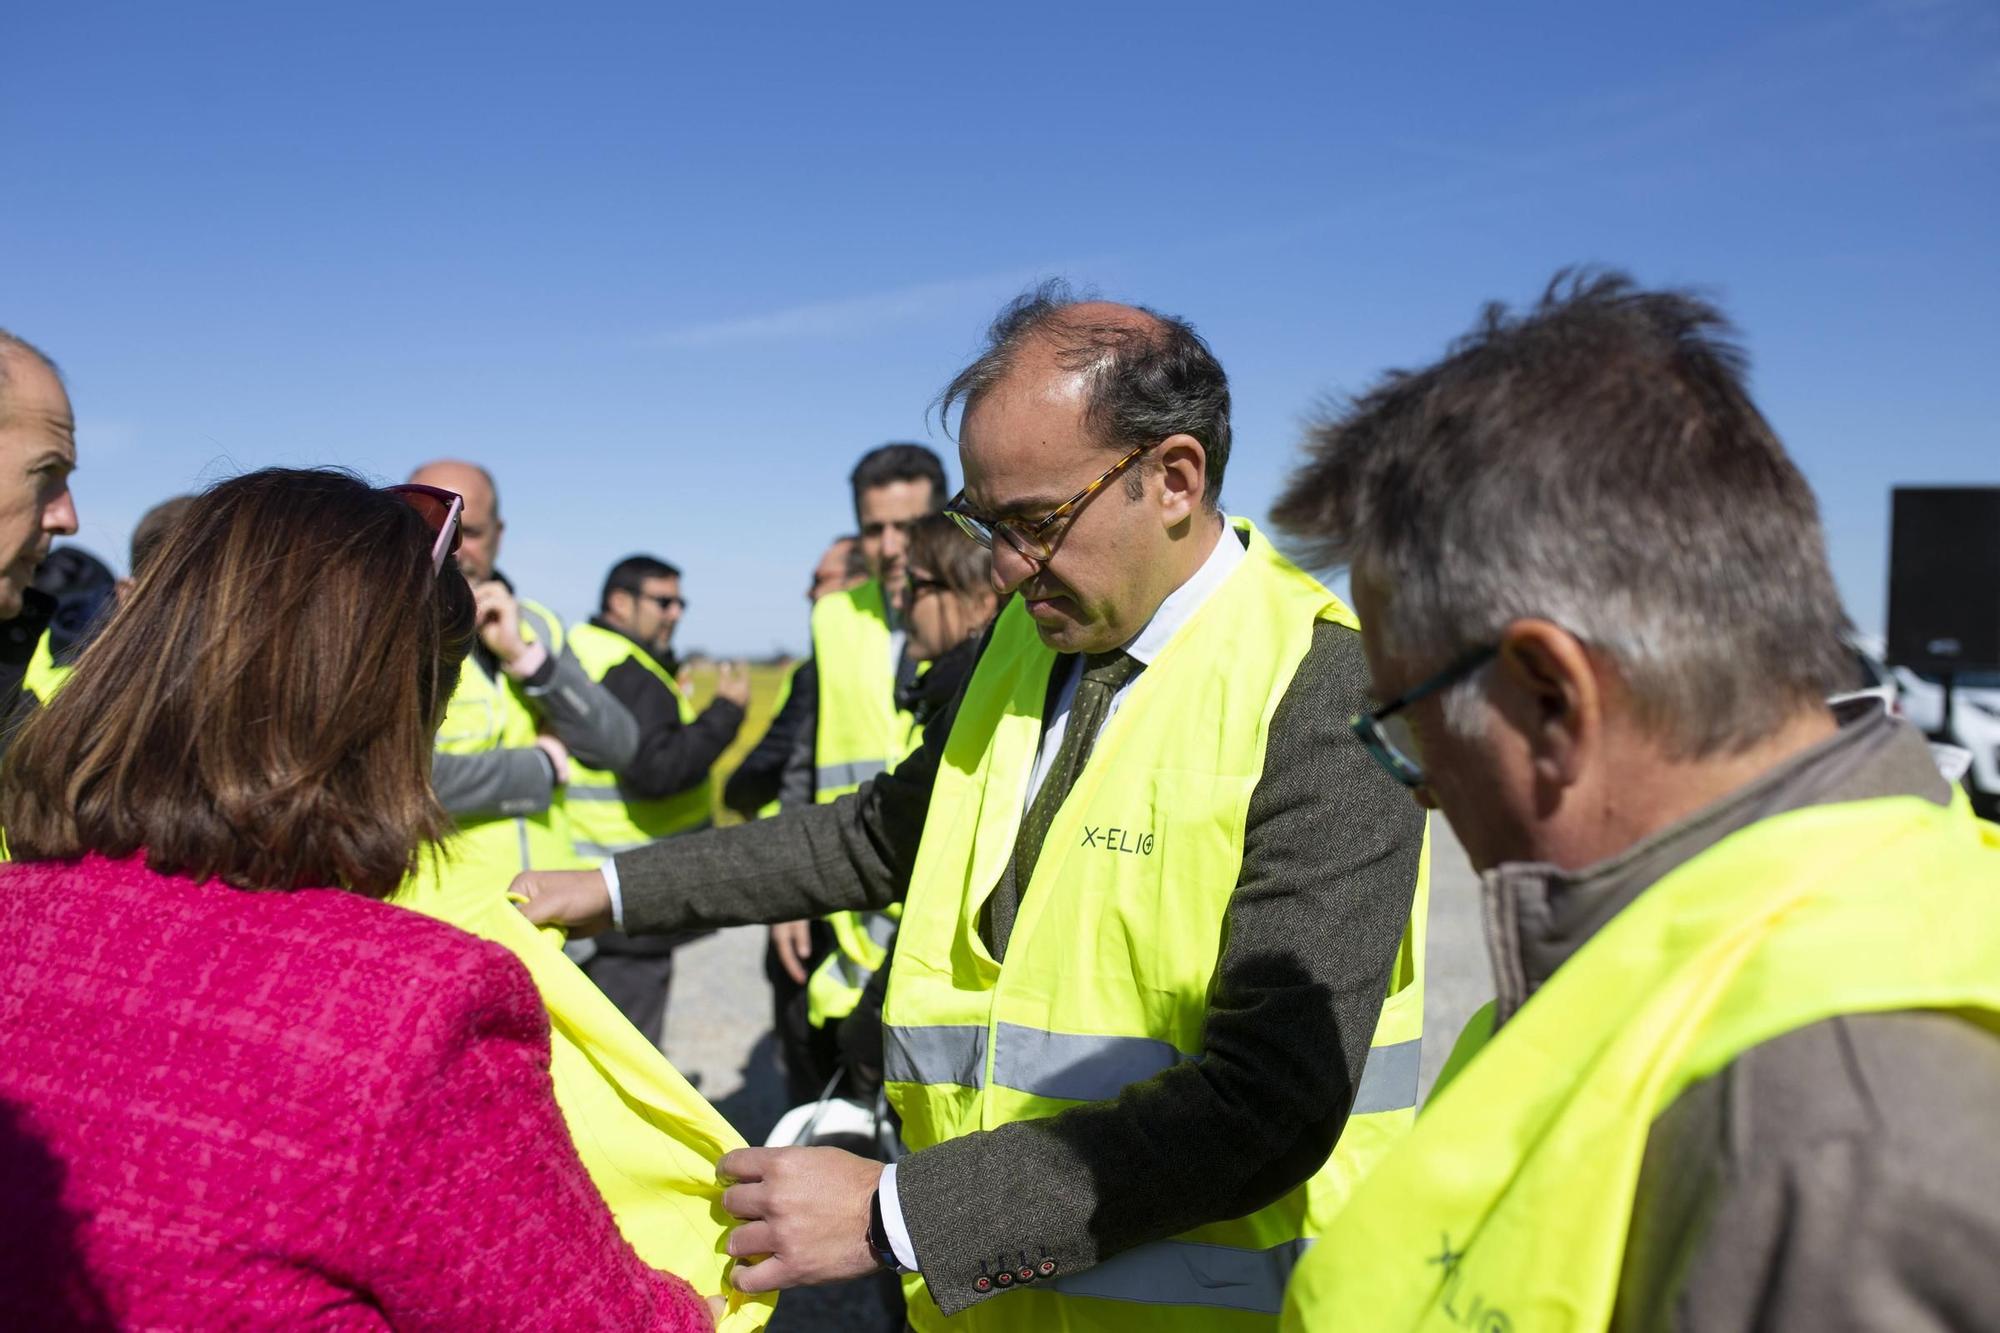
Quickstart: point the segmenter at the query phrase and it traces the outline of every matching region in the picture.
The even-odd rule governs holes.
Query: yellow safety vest
[[[1838,1014],[1948,1008],[2000,1030],[2000,828],[1972,819],[1962,799],[1949,810],[1911,796],[1792,811],[1738,832],[1654,883],[1565,963],[1433,1101],[1407,1141],[1374,1171],[1298,1271],[1286,1304],[1285,1330],[1602,1330],[1612,1318],[1639,1169],[1653,1120],[1691,1084],[1715,1075],[1749,1047]]]
[[[480,820],[424,854],[421,870],[401,887],[393,901],[505,946],[525,964],[550,1014],[552,1087],[578,1154],[628,1242],[653,1267],[682,1276],[705,1295],[726,1294],[731,1302],[722,1333],[750,1333],[769,1320],[771,1298],[742,1296],[728,1284],[724,1242],[733,1222],[721,1208],[715,1162],[744,1141],[562,952],[562,931],[534,928],[506,898],[506,888],[519,869],[575,865],[560,805],[543,816]],[[459,753],[533,744],[536,723],[517,687],[468,666],[449,706],[437,747]],[[563,643],[559,622],[545,609],[522,602],[522,636],[559,653]]]
[[[57,663],[54,658],[50,632],[45,629],[39,639],[24,672],[22,683],[24,689],[34,694],[39,704],[45,708],[74,672],[74,666]]]
[[[1001,966],[979,938],[978,918],[1011,857],[1041,737],[1046,688],[1055,659],[1017,599],[1006,606],[968,687],[942,758],[909,891],[885,1009],[885,1076],[909,1146],[918,1151],[962,1135],[1104,1099],[1202,1052],[1202,1033],[1241,863],[1248,804],[1264,769],[1269,722],[1322,620],[1355,626],[1352,612],[1245,523],[1247,556],[1133,682],[1051,824]],[[1272,1330],[1291,1268],[1320,1219],[1331,1215],[1352,1179],[1407,1132],[1414,1115],[1422,1018],[1421,935],[1427,880],[1419,878],[1415,912],[1347,1127],[1326,1167],[1305,1185],[1246,1217],[1212,1222],[1167,1241],[1137,1247],[1079,1274],[1043,1273],[1041,1255],[1023,1255],[1026,1269],[994,1274],[994,1286],[1023,1287],[944,1320],[916,1277],[906,1280],[911,1322],[921,1330]],[[1299,1051],[1298,1059],[1337,1061],[1337,1051]]]
[[[557,791],[546,809],[534,813],[458,819],[456,832],[437,847],[442,857],[428,857],[412,884],[441,879],[470,882],[498,895],[517,873],[525,870],[574,868],[586,864],[572,849],[562,792]],[[521,687],[503,674],[490,678],[475,662],[466,662],[435,742],[438,750],[455,754],[479,754],[494,750],[533,747],[540,724]],[[549,610],[524,599],[519,602],[521,635],[527,643],[543,643],[551,655],[560,655],[565,644],[561,622]]]
[[[891,659],[892,636],[880,583],[873,581],[822,598],[811,610],[811,627],[818,682],[815,746],[816,801],[826,804],[893,766],[911,751],[912,715],[897,708],[895,700],[895,665]]]
[[[574,850],[580,857],[592,862],[661,838],[704,828],[712,822],[713,786],[707,778],[697,786],[662,798],[632,799],[621,793],[615,773],[586,766],[572,757],[565,795],[566,814]],[[613,669],[632,659],[658,679],[675,698],[683,726],[695,722],[696,713],[671,674],[651,654],[622,634],[589,623],[572,628],[567,639],[571,650],[590,677],[601,684]]]
[[[871,581],[844,592],[826,596],[813,606],[812,629],[818,684],[815,754],[816,802],[829,803],[901,761],[922,741],[912,716],[895,704],[895,665],[891,659],[892,637],[880,582]],[[870,976],[884,962],[886,941],[894,934],[896,912],[840,912],[827,917],[837,948],[808,979],[808,1021],[820,1027],[852,1013]]]

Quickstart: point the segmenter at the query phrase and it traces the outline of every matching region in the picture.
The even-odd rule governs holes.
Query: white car
[[[1978,811],[1986,818],[2000,817],[2000,671],[1966,672],[1954,676],[1950,719],[1944,719],[1944,691],[1940,681],[1902,666],[1892,668],[1898,689],[1900,710],[1912,724],[1932,737],[1961,747],[1971,754],[1971,766],[1966,779]]]

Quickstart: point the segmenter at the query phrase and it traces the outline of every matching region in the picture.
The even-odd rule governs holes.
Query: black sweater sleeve
[[[805,720],[812,715],[816,689],[816,667],[809,657],[794,670],[786,701],[770,721],[766,731],[728,779],[724,791],[724,805],[748,819],[778,797],[786,763]]]
[[[692,723],[682,723],[677,699],[668,687],[637,661],[629,659],[610,669],[601,684],[630,711],[638,725],[640,737],[634,757],[617,773],[622,790],[635,799],[657,799],[691,789],[704,781],[719,757],[736,736],[744,717],[744,710],[732,702],[716,699]]]

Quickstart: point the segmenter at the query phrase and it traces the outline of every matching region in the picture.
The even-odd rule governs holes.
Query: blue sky
[[[251,466],[333,462],[392,480],[429,455],[474,456],[498,473],[509,527],[501,567],[563,614],[586,614],[610,562],[649,549],[688,571],[684,646],[754,653],[803,644],[805,575],[826,538],[850,525],[844,475],[858,453],[888,438],[927,439],[956,461],[924,409],[1005,299],[1044,275],[1190,317],[1232,373],[1239,440],[1223,499],[1260,519],[1294,457],[1300,422],[1320,398],[1431,357],[1491,299],[1528,300],[1560,265],[1592,260],[1717,293],[1747,334],[1758,397],[1821,494],[1837,573],[1857,622],[1880,629],[1890,484],[2000,480],[2000,10],[1982,0],[1844,4],[1594,4],[864,6],[27,4],[9,14],[0,67],[0,324],[44,345],[66,369],[80,417],[82,543],[121,566],[129,527],[153,500]]]

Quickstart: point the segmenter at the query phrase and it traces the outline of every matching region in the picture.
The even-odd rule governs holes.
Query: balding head
[[[0,621],[20,614],[23,594],[55,537],[75,534],[77,521],[68,481],[76,463],[74,418],[68,397],[51,359],[26,341],[0,330]]]
[[[0,329],[0,420],[4,420],[10,411],[9,386],[23,373],[33,376],[40,371],[60,383],[60,373],[52,359],[35,345],[4,329]]]
[[[497,488],[491,475],[484,467],[467,461],[445,459],[424,463],[407,478],[412,483],[436,487],[459,494],[465,502],[461,522],[461,541],[456,560],[468,580],[475,586],[492,578],[496,567],[504,525],[499,515]]]
[[[989,327],[986,350],[945,388],[936,404],[943,419],[957,406],[969,414],[982,397],[1016,372],[1044,378],[1050,391],[1079,394],[1090,439],[1104,449],[1120,453],[1181,434],[1198,441],[1206,455],[1206,507],[1216,509],[1231,442],[1230,399],[1226,375],[1204,342],[1187,322],[1140,306],[1073,298],[1064,283],[1052,280],[1020,296]],[[1128,476],[1134,495],[1144,473],[1135,468]]]

